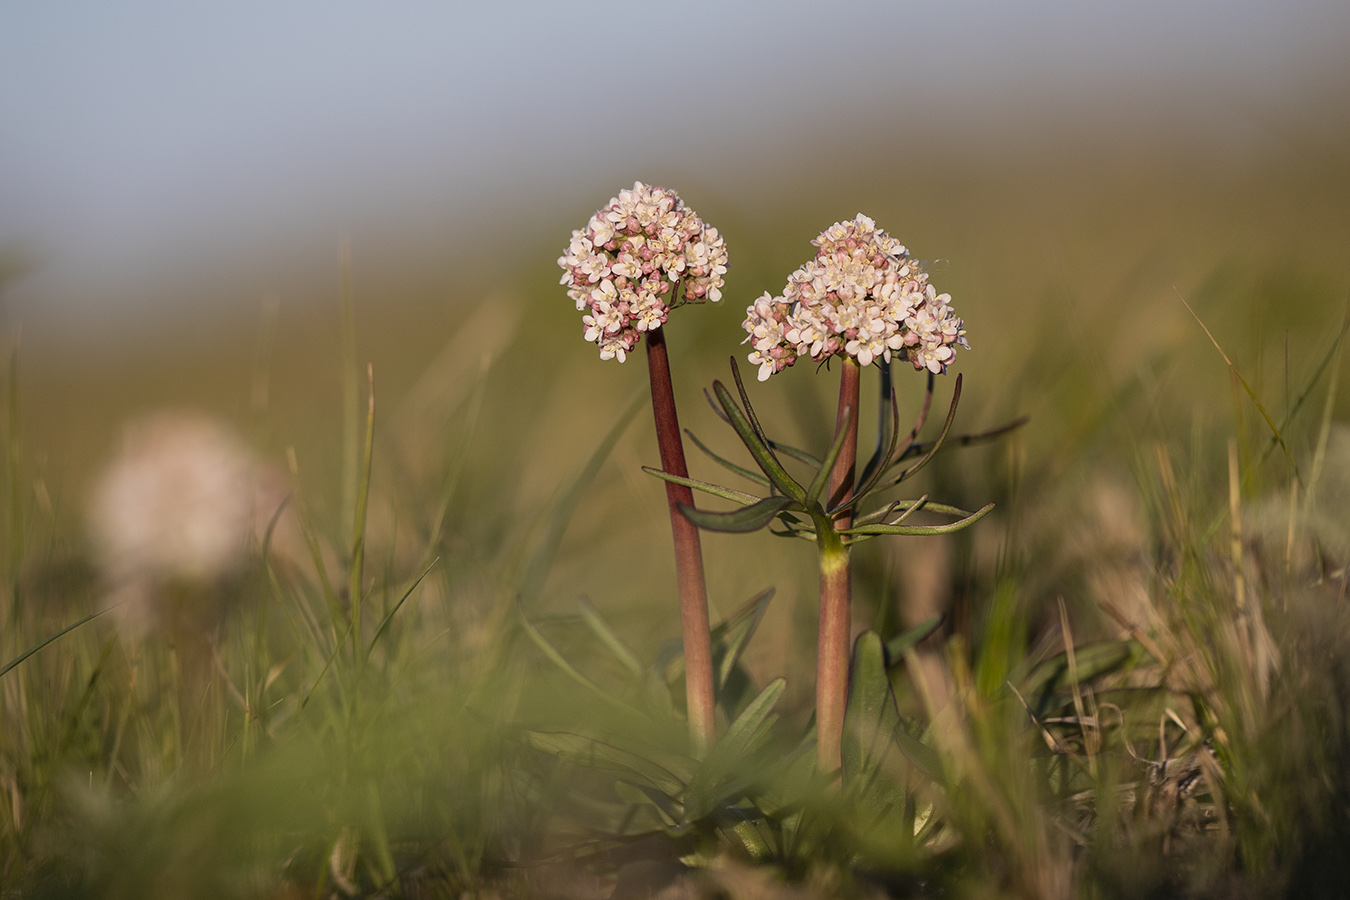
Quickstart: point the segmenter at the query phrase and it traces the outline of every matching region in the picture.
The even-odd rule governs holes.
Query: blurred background
[[[311,887],[375,858],[385,884],[407,845],[479,886],[501,860],[530,859],[515,836],[550,835],[549,805],[510,799],[524,750],[497,746],[494,721],[574,724],[596,714],[523,635],[518,609],[600,685],[626,684],[576,614],[584,596],[647,662],[680,630],[664,487],[640,468],[657,462],[643,357],[601,362],[562,286],[556,260],[591,215],[636,179],[670,188],[725,237],[730,259],[721,303],[678,310],[666,327],[681,421],[723,456],[747,457],[701,396],[742,347],[744,308],[810,258],[821,230],[863,212],[910,248],[964,320],[970,344],[937,387],[930,437],[962,375],[956,435],[1030,418],[1008,439],[944,452],[898,495],[996,510],[960,535],[865,543],[854,553],[854,624],[890,638],[937,610],[950,614],[933,644],[965,640],[985,695],[1063,646],[1119,636],[1126,620],[1181,634],[1197,658],[1227,640],[1247,591],[1265,603],[1275,637],[1232,669],[1232,696],[1260,698],[1276,665],[1301,719],[1218,698],[1222,726],[1253,749],[1228,764],[1255,848],[1308,832],[1340,871],[1344,820],[1345,624],[1325,625],[1345,596],[1350,548],[1350,395],[1340,343],[1350,299],[1350,12],[1344,0],[1133,2],[542,3],[124,2],[0,3],[0,346],[5,493],[0,535],[0,745],[0,877],[84,870],[88,890],[41,896],[239,896],[200,885],[254,866],[259,833],[279,833],[265,877]],[[787,675],[783,733],[794,743],[810,716],[818,575],[813,547],[758,534],[704,537],[713,620],[721,620],[768,586],[777,590],[745,659],[752,681]],[[771,435],[820,454],[829,445],[839,373],[800,365],[748,390]],[[377,398],[368,510],[358,517],[368,364]],[[922,405],[923,378],[895,372],[905,428]],[[1142,765],[1162,710],[1131,706],[1149,732],[1123,748]],[[125,606],[32,655],[43,641],[117,601]],[[690,447],[691,475],[740,485]],[[899,678],[901,710],[922,713]],[[634,408],[612,449],[596,450]],[[1280,866],[1320,871],[1295,853]],[[974,823],[976,853],[994,830]]]
[[[231,421],[274,461],[291,446],[320,506],[339,492],[344,380],[339,311],[345,275],[356,316],[356,364],[374,363],[383,457],[407,468],[458,445],[454,414],[476,376],[487,373],[486,412],[472,438],[467,510],[493,503],[523,516],[575,472],[645,377],[638,366],[599,362],[560,286],[555,261],[573,229],[635,178],[672,187],[727,239],[731,261],[721,306],[682,312],[670,330],[684,421],[702,434],[719,430],[698,394],[737,352],[744,306],[810,257],[810,240],[828,224],[863,211],[909,246],[967,321],[966,399],[958,426],[973,430],[1031,413],[1021,451],[1048,483],[1066,485],[1057,463],[1133,434],[1183,435],[1196,422],[1251,429],[1252,411],[1232,402],[1226,367],[1180,301],[1189,300],[1267,403],[1286,412],[1340,324],[1350,284],[1350,8],[1339,2],[950,3],[404,4],[243,2],[217,8],[137,0],[117,5],[10,3],[0,15],[0,314],[17,357],[24,465],[42,503],[79,515],[93,470],[113,451],[126,416],[163,407],[196,407]],[[622,488],[573,539],[579,588],[605,591],[584,561],[615,511],[646,508],[653,565],[664,558],[660,488],[634,471],[655,453],[644,421],[616,456]],[[829,417],[834,380],[799,368],[759,390],[790,436],[817,442]],[[983,503],[977,477],[951,501]],[[746,597],[766,576],[756,572],[729,592]]]

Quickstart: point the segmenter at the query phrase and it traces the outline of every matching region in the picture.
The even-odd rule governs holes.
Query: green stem
[[[817,768],[824,773],[833,773],[840,768],[843,725],[847,694],[851,621],[851,573],[849,551],[837,531],[852,525],[851,507],[829,521],[816,522],[821,571],[816,700],[817,744]],[[856,459],[860,368],[852,359],[844,361],[836,423],[836,439],[841,429],[847,429],[842,449],[831,472],[827,497],[831,507],[848,499],[854,486]]]
[[[715,709],[711,643],[706,586],[698,528],[679,512],[679,504],[693,506],[692,490],[686,485],[665,482],[673,535],[683,631],[687,708],[691,736],[697,752],[701,754],[711,743],[715,729]],[[648,362],[653,409],[662,465],[665,472],[684,478],[688,476],[673,392],[663,328],[647,331]]]

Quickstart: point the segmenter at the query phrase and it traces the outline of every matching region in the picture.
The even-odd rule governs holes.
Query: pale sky
[[[1030,105],[1111,118],[1094,97],[1155,96],[1220,135],[1253,106],[1273,109],[1346,70],[1336,62],[1350,44],[1350,3],[1312,0],[1196,2],[789,2],[621,4],[518,2],[193,2],[7,0],[0,12],[0,250],[21,248],[38,268],[6,289],[10,307],[89,311],[124,302],[159,271],[224,252],[245,260],[290,240],[331,246],[337,235],[399,226],[503,198],[503,210],[574,199],[569,186],[654,159],[706,158],[710,166],[773,151],[773,140],[847,147],[902,111],[969,122],[1013,118]]]

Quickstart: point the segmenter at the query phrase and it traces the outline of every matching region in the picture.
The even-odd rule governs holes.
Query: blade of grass
[[[73,631],[90,621],[112,610],[116,604],[88,615],[48,637],[9,662],[0,668],[0,678],[32,656],[65,635]]]
[[[329,608],[331,624],[335,632],[338,623],[344,619],[337,594],[329,578],[322,551],[302,494],[297,488],[295,495],[298,522],[313,564],[320,587]],[[293,447],[287,447],[288,464],[294,483],[298,486],[300,482],[300,476],[297,456]]]
[[[593,452],[586,464],[550,512],[541,537],[535,550],[526,566],[519,591],[520,600],[527,605],[533,601],[542,587],[572,516],[585,492],[590,486],[622,435],[639,411],[647,405],[648,398],[645,390],[635,396]]]
[[[1346,336],[1350,331],[1350,306],[1348,306],[1341,329],[1322,358],[1292,406],[1288,409],[1280,430],[1286,429],[1300,410],[1331,363],[1338,358]],[[1261,462],[1265,461],[1278,444],[1277,438],[1273,435],[1262,454]],[[1333,367],[1333,372],[1338,372],[1340,367]]]
[[[1277,441],[1289,464],[1296,480],[1301,484],[1298,467],[1280,431],[1255,393],[1230,358],[1202,320],[1180,292],[1174,288],[1178,297],[1199,325],[1224,360],[1233,376],[1237,378],[1243,389],[1251,400],[1272,433],[1273,439]]]
[[[526,731],[523,736],[526,743],[551,755],[587,766],[608,768],[641,778],[648,784],[669,797],[678,796],[684,786],[678,776],[663,766],[644,756],[596,739],[569,732]]]
[[[373,369],[372,364],[367,367],[369,393],[368,398],[365,439],[361,457],[360,478],[357,488],[355,512],[353,522],[349,594],[352,622],[351,632],[353,656],[355,661],[360,662],[361,640],[361,617],[363,601],[364,565],[364,548],[366,533],[366,523],[373,455],[375,400]]]
[[[10,357],[8,392],[8,427],[6,460],[9,494],[10,554],[11,602],[15,608],[8,611],[10,622],[15,620],[20,595],[19,580],[25,544],[22,493],[20,486],[21,460],[19,372],[19,353],[17,337]]]
[[[370,642],[367,652],[367,656],[373,651],[376,644],[400,608],[411,596],[418,586],[439,560],[438,556],[418,575],[385,616],[379,624]]]
[[[584,622],[623,666],[634,675],[639,677],[642,673],[642,666],[635,655],[612,630],[588,599],[582,598],[579,602],[580,613]]]
[[[1097,735],[1087,724],[1087,718],[1077,664],[1073,636],[1064,600],[1060,597],[1058,603],[1060,621],[1073,703],[1082,733],[1084,749],[1090,773],[1095,782],[1098,774],[1097,755]]]
[[[934,633],[945,619],[943,613],[938,613],[887,642],[885,646],[885,653],[888,663],[893,665],[899,662],[910,649]]]
[[[635,709],[590,679],[573,666],[560,651],[553,646],[530,620],[526,614],[522,605],[518,602],[516,606],[518,619],[527,634],[551,662],[576,682],[602,699],[609,705],[629,713],[636,713]]]
[[[342,467],[341,471],[342,521],[348,523],[354,522],[357,503],[356,496],[359,474],[359,448],[360,444],[359,421],[359,371],[357,357],[353,294],[351,272],[351,253],[350,238],[343,237],[339,246],[340,310],[340,329],[343,405]],[[355,533],[349,536],[349,545],[355,542]]]

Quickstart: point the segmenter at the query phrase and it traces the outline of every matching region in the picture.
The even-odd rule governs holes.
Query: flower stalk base
[[[697,753],[702,754],[711,743],[715,729],[715,708],[711,642],[706,587],[698,528],[679,511],[680,504],[693,507],[694,503],[691,488],[666,481],[666,490],[673,535],[683,631],[687,708],[691,736]],[[653,409],[662,467],[667,473],[687,478],[688,474],[675,404],[663,328],[655,328],[647,332],[648,361]]]
[[[846,511],[836,516],[828,526],[818,529],[821,577],[817,669],[817,766],[822,773],[832,773],[840,768],[844,714],[847,701],[851,617],[851,571],[849,549],[840,539],[837,531],[851,526],[852,512]],[[836,424],[836,440],[840,431],[846,429],[841,451],[830,474],[827,498],[830,508],[851,498],[855,477],[861,368],[855,361],[846,360],[843,366]]]

